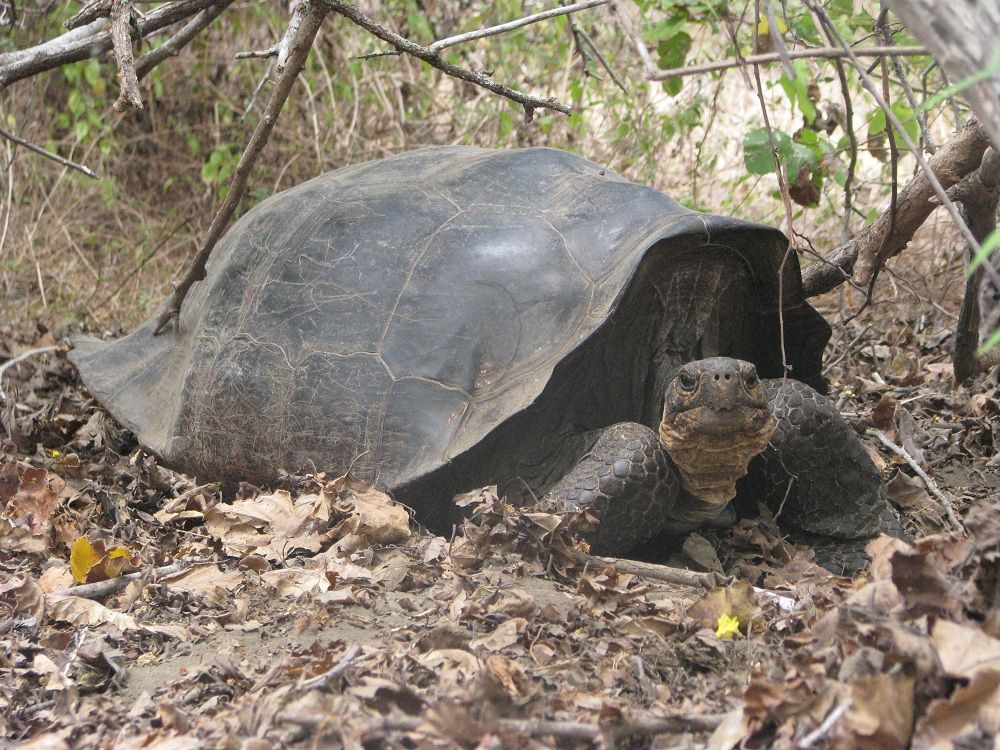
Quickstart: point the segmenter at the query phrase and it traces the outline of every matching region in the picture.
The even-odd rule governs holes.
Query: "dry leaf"
[[[115,578],[123,574],[136,571],[141,563],[140,559],[123,546],[114,546],[109,549],[104,541],[99,539],[92,542],[86,537],[80,537],[72,544],[70,555],[70,569],[75,580],[79,583],[91,583]]]
[[[931,634],[931,639],[937,651],[946,674],[951,677],[973,679],[979,673],[987,670],[1000,671],[1000,640],[992,637],[977,628],[940,619],[935,622]]]
[[[913,718],[914,681],[911,676],[898,672],[855,679],[851,684],[852,703],[843,719],[835,726],[836,738],[835,747],[853,750],[905,750],[912,734]]]
[[[939,699],[931,702],[924,717],[919,718],[911,750],[952,750],[958,746],[965,747],[972,743],[957,744],[952,740],[961,740],[966,733],[977,729],[988,737],[996,737],[1000,729],[1000,672],[991,669],[980,671],[968,685],[957,689],[950,699]]]

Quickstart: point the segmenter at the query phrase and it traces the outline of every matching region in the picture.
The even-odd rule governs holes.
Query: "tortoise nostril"
[[[726,381],[729,381],[731,379],[731,375],[730,373],[726,373],[724,377]]]

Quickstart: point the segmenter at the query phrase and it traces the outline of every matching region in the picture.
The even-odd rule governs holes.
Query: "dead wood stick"
[[[986,273],[990,273],[995,286],[1000,289],[1000,281],[996,270],[989,259],[985,259],[967,279],[960,315],[956,328],[952,362],[956,384],[962,384],[975,375],[1000,363],[1000,348],[980,354],[978,350],[981,318],[979,291]],[[995,231],[997,207],[1000,202],[1000,155],[995,148],[990,147],[984,154],[980,167],[968,178],[952,188],[951,196],[962,203],[964,216],[971,232],[980,243]]]
[[[482,727],[488,731],[496,729],[533,736],[553,736],[566,739],[594,740],[609,736],[612,741],[632,735],[651,735],[714,731],[722,722],[726,715],[722,714],[687,715],[669,714],[658,716],[645,716],[619,723],[602,725],[593,723],[537,719],[499,719],[492,723],[487,723]],[[361,728],[365,734],[392,731],[413,731],[427,733],[436,728],[433,717],[398,716],[385,718],[365,723]],[[330,721],[329,717],[284,715],[280,717],[284,721],[313,729],[322,727]]]
[[[576,12],[598,6],[607,4],[611,0],[585,0],[571,5],[561,6],[520,18],[516,20],[490,27],[464,33],[436,41],[429,45],[427,49],[434,53],[438,53],[445,48],[478,39],[500,34],[555,17]]]
[[[131,109],[139,110],[143,108],[135,67],[131,34],[132,7],[130,0],[112,0],[110,17],[112,44],[118,70],[119,96],[112,108],[118,113]]]
[[[107,18],[99,18],[94,21],[36,46],[0,55],[0,89],[14,82],[63,65],[101,55],[113,47]],[[151,11],[137,21],[138,33],[144,38],[153,33],[195,15],[205,8],[216,5],[221,0],[181,0],[180,2],[168,3]]]
[[[818,741],[826,736],[832,728],[850,708],[853,702],[852,699],[848,699],[835,707],[818,727],[803,738],[797,746],[797,750],[808,750]]]
[[[172,321],[179,318],[182,302],[193,284],[205,278],[207,261],[212,251],[222,236],[246,191],[249,175],[272,131],[284,104],[304,64],[327,11],[325,4],[321,2],[310,2],[300,27],[299,34],[293,46],[286,69],[280,73],[261,117],[237,165],[225,200],[214,217],[203,245],[191,262],[183,278],[177,285],[157,319],[152,335],[157,335]]]
[[[229,7],[233,0],[219,0],[218,4],[205,9],[200,12],[165,42],[155,49],[144,54],[136,61],[135,66],[136,75],[140,80],[167,58],[176,55],[225,10]]]
[[[464,80],[520,104],[524,108],[526,121],[530,121],[536,109],[548,109],[571,115],[572,108],[553,98],[544,99],[527,94],[498,83],[485,73],[471,71],[444,60],[439,54],[398,34],[365,15],[354,6],[340,0],[324,0],[327,7],[332,11],[346,18],[375,36],[393,46],[398,52],[408,54],[421,60],[452,77]]]
[[[890,257],[902,251],[937,205],[933,201],[935,191],[922,170],[899,192],[894,218],[888,209],[853,239],[837,248],[824,258],[806,268],[802,275],[805,294],[810,297],[832,290],[850,278],[859,254],[870,257],[877,253]],[[988,133],[973,117],[953,138],[939,148],[937,152],[928,162],[928,166],[943,186],[951,187],[976,170],[989,143]]]
[[[939,488],[934,480],[921,468],[916,460],[901,446],[893,442],[880,430],[873,428],[867,428],[866,434],[877,439],[880,443],[905,461],[921,479],[927,488],[941,504],[950,522],[955,530],[965,531],[965,527],[959,519],[950,501]]]
[[[577,552],[577,561],[585,564],[607,566],[614,566],[616,570],[650,579],[672,584],[697,588],[712,588],[720,585],[723,579],[715,573],[706,573],[668,566],[625,559],[600,556]]]
[[[20,145],[31,151],[47,158],[61,165],[79,172],[94,179],[99,179],[98,175],[89,168],[46,150],[0,128],[0,136]]]
[[[778,62],[782,60],[782,55],[778,53],[762,53],[745,56],[742,60],[732,59],[657,71],[647,76],[647,80],[662,80],[678,77],[682,77],[726,70],[753,64]],[[905,56],[929,55],[928,50],[924,47],[873,46],[852,49],[857,57]],[[788,60],[805,59],[844,59],[850,54],[842,48],[832,47],[819,47],[799,50],[787,50]]]
[[[186,560],[157,568],[151,571],[140,571],[89,584],[83,584],[65,589],[49,592],[53,596],[72,596],[92,599],[109,595],[125,589],[130,582],[148,576],[153,581],[184,570],[196,561],[192,560]]]
[[[336,665],[326,672],[310,679],[302,681],[298,684],[297,689],[302,689],[306,690],[315,689],[320,689],[333,682],[343,675],[361,652],[361,646],[356,644],[349,647]]]
[[[5,401],[6,397],[2,388],[2,381],[3,373],[8,369],[33,356],[58,350],[58,346],[47,346],[25,351],[0,365],[0,401]]]
[[[647,579],[688,587],[708,589],[725,585],[726,578],[716,573],[706,573],[657,564],[618,558],[604,557],[578,552],[576,561],[588,564],[595,564],[615,567],[618,571],[632,574]],[[782,610],[791,611],[797,602],[794,598],[755,586],[753,589],[756,594],[773,602]]]

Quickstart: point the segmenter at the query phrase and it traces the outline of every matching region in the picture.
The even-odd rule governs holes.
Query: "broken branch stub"
[[[961,385],[972,377],[1000,363],[1000,352],[996,349],[980,354],[978,350],[981,315],[979,300],[979,289],[986,271],[992,269],[987,259],[967,279],[960,316],[956,329],[953,353],[953,367],[956,383]],[[981,243],[996,229],[996,214],[1000,196],[1000,154],[993,148],[989,148],[983,156],[981,165],[974,174],[953,188],[952,197],[963,204],[963,213],[968,226],[976,240]]]
[[[207,260],[228,226],[239,203],[245,194],[250,173],[269,137],[298,75],[301,71],[321,25],[328,11],[323,2],[307,2],[308,8],[305,12],[301,22],[298,35],[291,47],[287,67],[280,73],[260,119],[235,169],[226,198],[213,219],[204,243],[171,295],[157,319],[152,335],[157,335],[172,321],[178,319],[183,301],[193,284],[205,278]]]

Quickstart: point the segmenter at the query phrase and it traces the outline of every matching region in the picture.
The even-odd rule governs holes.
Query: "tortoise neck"
[[[767,418],[758,430],[745,432],[737,431],[723,435],[709,434],[674,424],[665,417],[659,424],[660,442],[679,471],[684,488],[696,499],[709,507],[702,509],[693,507],[686,512],[689,517],[680,520],[703,520],[695,517],[701,509],[708,513],[713,508],[715,513],[736,495],[736,482],[746,474],[750,461],[764,450],[775,427],[773,418]],[[683,514],[685,509],[677,509]]]

